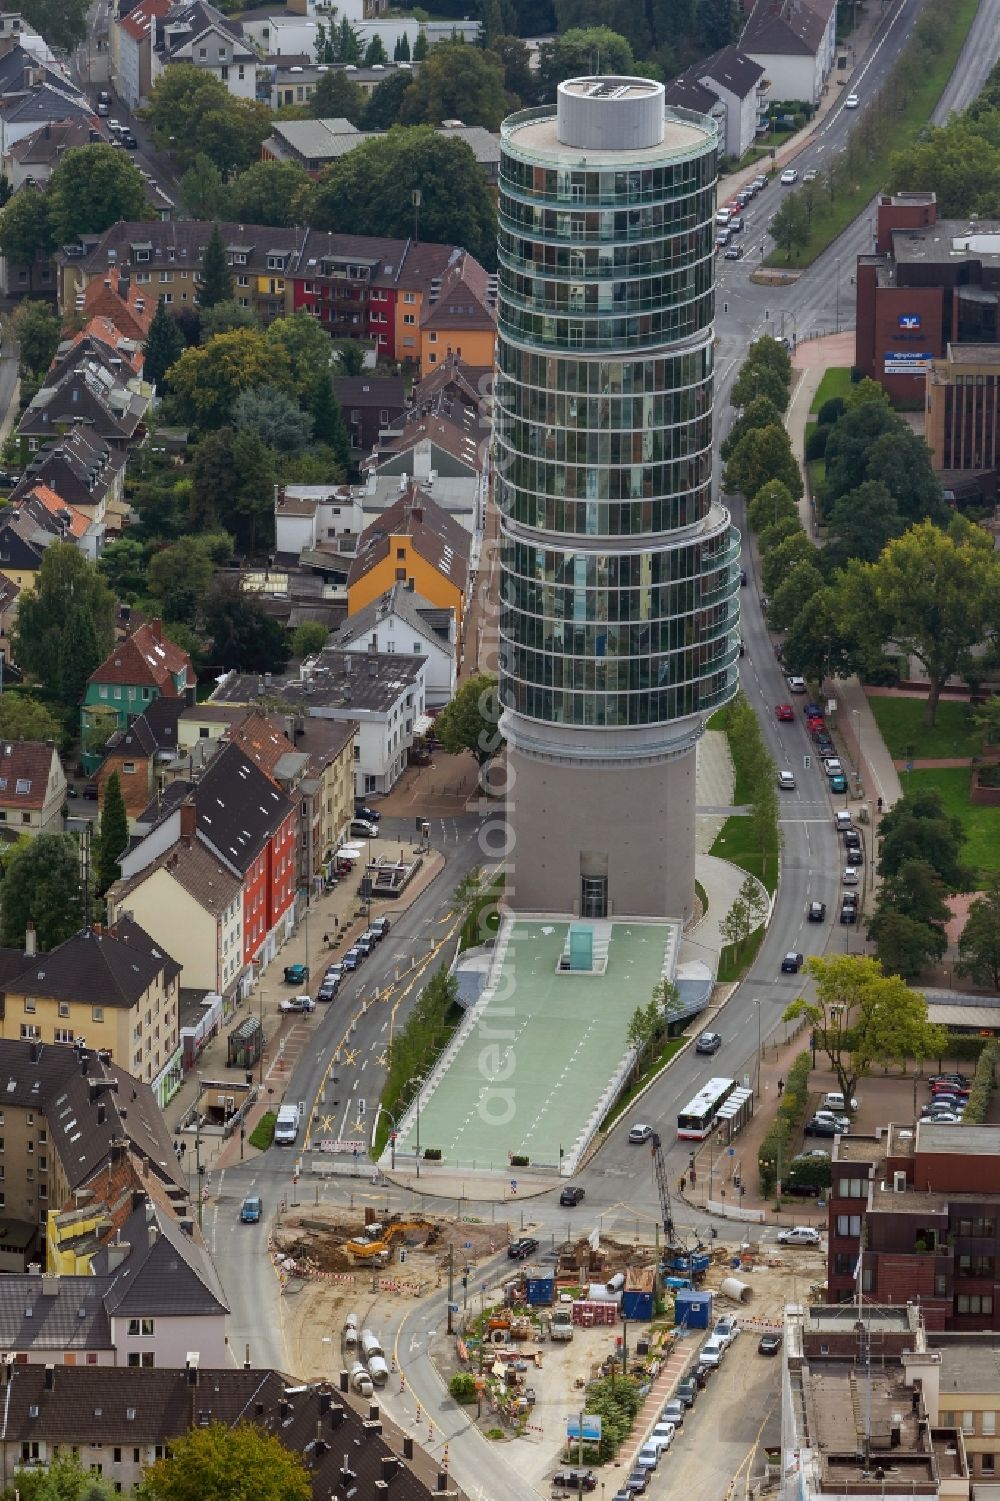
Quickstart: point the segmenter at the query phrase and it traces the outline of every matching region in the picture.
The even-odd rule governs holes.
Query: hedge
[[[808,1106],[808,1084],[810,1069],[810,1054],[802,1051],[796,1058],[788,1071],[783,1094],[773,1122],[758,1148],[758,1170],[761,1195],[768,1196],[776,1185],[779,1160],[786,1170],[791,1160],[790,1149],[793,1135],[803,1123]]]
[[[828,425],[813,425],[808,432],[805,445],[805,457],[807,461],[811,462],[825,457],[827,443],[831,429]]]
[[[985,1122],[992,1094],[995,1088],[995,1068],[1000,1052],[1000,1041],[991,1041],[983,1047],[977,1063],[968,1099],[963,1114],[963,1125],[981,1125]]]

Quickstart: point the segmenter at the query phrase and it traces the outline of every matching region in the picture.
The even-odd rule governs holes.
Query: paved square
[[[570,926],[568,921],[515,921],[504,953],[497,988],[464,1026],[460,1044],[445,1074],[430,1091],[425,1086],[420,1121],[420,1149],[439,1148],[446,1167],[508,1169],[508,1154],[526,1155],[532,1164],[559,1165],[561,1146],[568,1157],[626,1052],[629,1021],[637,1006],[645,1006],[663,973],[666,953],[677,940],[678,928],[671,923],[610,923],[606,971],[602,974],[576,974],[557,970]],[[404,1147],[415,1146],[410,1117]]]

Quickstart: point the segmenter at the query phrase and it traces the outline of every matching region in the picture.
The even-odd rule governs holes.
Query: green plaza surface
[[[625,922],[595,925],[611,932],[604,974],[559,971],[570,924],[566,921],[515,921],[505,949],[496,990],[463,1025],[461,1042],[445,1074],[431,1091],[424,1085],[420,1115],[420,1147],[441,1150],[443,1167],[508,1170],[510,1154],[555,1167],[588,1125],[614,1072],[626,1054],[629,1022],[637,1006],[645,1006],[663,974],[665,956],[677,927],[667,922]],[[415,1148],[415,1123],[411,1120],[396,1152]]]

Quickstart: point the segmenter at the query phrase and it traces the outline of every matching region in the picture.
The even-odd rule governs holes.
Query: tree
[[[337,374],[347,376],[356,376],[361,374],[365,367],[365,353],[364,348],[357,340],[347,339],[334,343],[333,348],[333,356],[336,367]]]
[[[1000,879],[994,877],[986,892],[971,903],[965,925],[959,939],[959,960],[957,968],[980,986],[1000,990]]]
[[[816,562],[821,555],[818,549],[812,548],[813,557],[800,561],[792,566],[769,598],[767,613],[768,626],[771,630],[786,631],[797,619],[801,611],[809,606],[823,585],[823,577]]]
[[[779,372],[766,363],[747,360],[743,365],[732,387],[730,396],[731,402],[735,407],[745,408],[754,403],[765,400],[781,413],[787,408],[789,397],[789,383],[783,379]]]
[[[776,547],[791,537],[804,534],[805,530],[800,519],[797,514],[795,518],[785,516],[776,523],[772,523],[763,529],[758,535],[758,549],[761,556],[765,556]]]
[[[95,870],[98,895],[103,896],[114,882],[120,878],[119,860],[128,843],[128,819],[118,772],[114,771],[107,779],[104,788],[104,798],[95,853]]]
[[[350,441],[339,403],[334,393],[329,372],[319,372],[306,399],[306,407],[312,419],[315,440],[329,448],[338,466],[342,468],[345,478],[350,459]]]
[[[216,303],[201,315],[198,342],[206,345],[219,334],[229,332],[239,328],[249,328],[258,329],[260,325],[257,315],[252,309],[233,299]]]
[[[294,630],[292,641],[292,654],[294,658],[301,659],[313,656],[323,649],[329,637],[329,629],[317,621],[305,621]]]
[[[913,523],[928,518],[940,525],[946,524],[948,516],[940,480],[931,467],[931,451],[923,439],[904,424],[900,430],[884,433],[871,444],[867,452],[866,472],[869,479],[881,482],[895,499],[899,513],[905,521]]]
[[[772,596],[795,566],[801,563],[807,563],[815,567],[819,551],[800,528],[785,541],[768,551],[761,564],[761,580],[765,595]]]
[[[260,148],[272,128],[272,119],[269,107],[260,101],[227,97],[225,105],[217,109],[212,109],[201,115],[193,127],[198,147],[219,169],[226,176],[245,171],[260,159]],[[190,152],[186,150],[179,153],[179,160],[188,160]]]
[[[203,258],[198,289],[198,307],[203,310],[211,308],[221,302],[231,301],[233,297],[233,280],[226,256],[218,223],[215,223]]]
[[[130,535],[110,543],[105,547],[98,560],[98,570],[107,581],[110,589],[119,600],[132,602],[146,587],[147,547]]]
[[[29,694],[7,689],[0,697],[0,739],[19,741],[53,741],[58,745],[63,737],[63,727],[53,713],[39,700]]]
[[[440,134],[427,127],[397,128],[367,141],[326,168],[306,198],[304,219],[318,229],[340,229],[347,224],[355,234],[410,238],[413,233],[412,190],[421,189],[420,234],[428,242],[461,245],[489,269],[495,268],[496,217],[494,205],[483,175],[469,146],[463,141],[446,133]],[[466,47],[466,55],[482,57],[476,48]]]
[[[219,426],[229,417],[236,399],[242,391],[270,384],[287,387],[290,378],[287,357],[257,329],[241,328],[217,335],[206,346],[186,350],[168,372],[174,402],[185,420],[207,429]]]
[[[438,44],[416,74],[402,102],[400,121],[403,125],[438,124],[445,120],[459,118],[468,126],[482,126],[494,132],[511,109],[512,102],[505,91],[502,65],[493,55],[459,42],[447,41]]]
[[[19,346],[19,367],[23,376],[43,377],[56,352],[61,335],[61,323],[57,312],[45,302],[23,301],[18,304],[11,318],[11,327]]]
[[[48,256],[56,246],[49,215],[47,195],[36,186],[26,184],[7,201],[0,212],[0,249],[10,262],[28,266],[32,265],[38,255]]]
[[[62,942],[83,926],[84,914],[79,846],[75,838],[67,834],[38,834],[24,850],[18,850],[7,865],[0,888],[0,940],[4,945],[23,948],[28,921],[35,923],[38,949],[44,952]]]
[[[276,352],[280,367],[288,367],[291,390],[300,401],[307,399],[320,375],[329,376],[333,354],[333,347],[329,335],[310,313],[300,310],[290,316],[276,319],[267,327],[266,336],[268,346]]]
[[[310,97],[309,110],[313,118],[322,119],[344,118],[359,127],[366,113],[366,100],[364,91],[343,69],[333,69],[323,75]],[[404,76],[404,87],[410,82],[409,78]]]
[[[880,848],[879,871],[884,880],[890,880],[910,861],[923,861],[932,868],[949,892],[968,890],[971,885],[970,872],[961,864],[960,855],[965,836],[961,820],[946,813],[941,793],[936,788],[929,788],[906,794],[883,816],[880,826]]]
[[[897,430],[901,420],[886,403],[863,400],[850,406],[836,423],[828,438],[825,454],[825,486],[828,499],[833,500],[857,488],[869,478],[879,479],[878,475],[868,475],[868,456],[871,445],[884,433]]]
[[[163,302],[159,302],[144,345],[143,378],[151,383],[161,395],[167,392],[166,372],[183,354],[185,347],[184,337],[177,323]]]
[[[881,481],[869,480],[838,498],[829,513],[828,522],[837,563],[846,563],[852,556],[866,562],[874,562],[892,539],[901,535],[906,528],[894,497]]]
[[[363,62],[365,67],[371,68],[378,66],[384,66],[389,62],[389,58],[380,36],[376,32],[371,38],[365,51]]]
[[[33,589],[21,594],[14,634],[14,656],[24,671],[50,686],[62,681],[65,662],[72,659],[75,672],[82,677],[85,665],[75,648],[80,644],[68,639],[72,630],[86,630],[88,646],[95,654],[87,671],[87,677],[111,649],[114,633],[115,601],[104,579],[72,543],[54,543],[46,549]],[[84,617],[92,622],[93,632],[83,626]]]
[[[201,151],[180,179],[180,193],[183,207],[190,216],[197,219],[215,219],[227,217],[229,213],[230,195],[219,168]]]
[[[70,606],[62,626],[59,663],[59,690],[62,701],[68,705],[80,703],[84,696],[89,678],[104,656],[98,644],[94,615],[86,602],[74,601]]]
[[[422,26],[416,38],[413,46],[412,59],[415,62],[422,62],[426,60],[429,52],[429,45],[426,32]]]
[[[799,997],[786,1008],[783,1020],[805,1019],[816,1032],[818,1047],[826,1054],[846,1102],[854,1097],[857,1081],[874,1066],[938,1056],[944,1049],[944,1031],[928,1023],[926,1001],[922,995],[909,989],[899,976],[886,976],[877,960],[865,957],[841,954],[831,958],[808,957],[804,968],[815,983],[816,1000]]]
[[[312,440],[313,432],[312,418],[285,392],[268,384],[241,392],[233,405],[232,418],[235,429],[256,431],[267,446],[281,453],[297,453],[307,448]]]
[[[503,68],[504,88],[508,94],[519,99],[524,106],[536,103],[538,81],[531,64],[531,52],[525,42],[518,35],[504,34],[495,37],[490,43],[490,50],[499,60]]]
[[[762,921],[767,911],[767,900],[759,882],[749,873],[745,878],[729,911],[720,923],[720,933],[726,943],[739,952]]]
[[[777,247],[784,251],[786,261],[790,261],[793,254],[807,244],[809,237],[809,222],[799,193],[795,192],[785,198],[770,222],[769,231]]]
[[[769,525],[774,524],[783,519],[800,520],[797,503],[790,489],[779,480],[772,480],[761,486],[747,506],[747,521],[753,531],[761,532]]]
[[[950,676],[962,674],[974,647],[995,644],[1000,636],[1000,556],[995,552],[990,534],[957,515],[945,533],[926,520],[890,542],[875,563],[852,563],[841,577],[840,598],[845,624],[874,650],[888,641],[920,662],[930,685],[922,721],[933,726],[942,688]]]
[[[486,764],[503,742],[497,726],[499,719],[499,704],[496,678],[490,674],[480,674],[469,678],[437,717],[435,723],[435,735],[447,753],[456,754],[467,750],[472,752],[480,765]]]
[[[223,668],[249,672],[281,672],[287,663],[289,652],[286,634],[279,623],[267,614],[259,598],[242,590],[239,581],[219,582],[206,602],[204,612],[205,627],[212,643],[212,661]]]
[[[394,49],[393,59],[396,62],[404,61],[408,62],[411,60],[410,53],[410,47],[407,33],[405,31],[397,37]]]
[[[551,41],[543,42],[538,50],[538,70],[544,97],[554,100],[558,84],[568,78],[600,72],[610,75],[630,75],[634,73],[635,63],[632,47],[627,37],[607,26],[598,25],[586,27],[571,26]]]
[[[216,1501],[239,1501],[251,1495],[255,1501],[310,1501],[312,1490],[311,1480],[299,1455],[286,1448],[279,1439],[250,1424],[231,1426],[216,1422],[204,1427],[193,1427],[170,1443],[170,1457],[159,1460],[144,1473],[142,1484],[144,1501],[201,1501],[210,1496]]]
[[[191,622],[201,601],[209,586],[214,572],[213,561],[202,536],[180,538],[176,543],[154,554],[148,567],[148,588],[161,602],[164,619],[170,622]]]
[[[868,922],[868,935],[875,948],[878,960],[887,974],[898,976],[908,982],[917,980],[930,963],[941,958],[947,947],[947,939],[938,927],[921,922],[904,912],[886,909],[875,914]]]
[[[952,916],[946,900],[949,888],[929,862],[918,859],[908,859],[903,861],[892,875],[885,878],[878,891],[877,908],[879,912],[895,910],[904,913],[914,920],[937,927],[943,939],[945,926]]]
[[[740,29],[741,13],[738,5],[732,0],[699,0],[697,11],[697,32],[707,50],[714,51],[721,49],[736,40]]]
[[[377,85],[364,103],[363,127],[369,131],[386,131],[399,122],[403,101],[412,81],[412,75],[404,70],[389,76]]]
[[[211,529],[223,528],[234,537],[236,549],[253,556],[257,554],[258,543],[269,545],[273,537],[273,494],[276,477],[273,455],[256,432],[245,430],[239,433],[228,427],[207,435],[198,445],[194,458],[191,509],[192,519],[197,525]]]
[[[201,117],[210,111],[224,109],[229,101],[228,91],[220,79],[189,63],[176,63],[163,70],[153,84],[143,115],[150,125],[156,146],[161,150],[189,155],[190,162],[194,160],[199,150],[194,132]]]
[[[818,682],[829,676],[849,676],[858,670],[860,658],[856,643],[842,629],[835,590],[828,586],[820,590],[795,618],[785,637],[783,659],[786,670]]]
[[[47,1461],[44,1467],[17,1469],[15,1482],[2,1491],[2,1501],[111,1501],[115,1493],[110,1483],[83,1469],[79,1458],[61,1451]]]
[[[341,20],[336,36],[337,61],[347,64],[360,64],[362,56],[362,50],[361,39],[345,15]]]
[[[50,46],[71,53],[83,39],[86,31],[87,0],[25,0],[19,7],[20,14],[31,27],[44,37]]]
[[[750,400],[731,427],[720,447],[721,456],[724,460],[748,430],[754,428],[761,428],[781,423],[784,404],[780,407],[773,402],[765,395]]]
[[[747,432],[732,452],[726,465],[723,483],[727,493],[740,492],[745,496],[755,495],[770,480],[780,480],[796,500],[803,494],[803,484],[799,467],[792,453],[789,438],[783,427],[775,425]]]
[[[312,181],[304,168],[294,162],[260,161],[249,167],[231,182],[227,191],[229,216],[245,224],[261,224],[276,227],[291,227],[299,223],[296,205],[304,190]],[[328,78],[335,75],[325,74],[320,85]]]
[[[67,150],[51,174],[46,193],[47,207],[52,233],[58,244],[74,242],[84,235],[101,233],[119,220],[142,220],[149,211],[146,184],[128,153],[103,143],[93,143]]]

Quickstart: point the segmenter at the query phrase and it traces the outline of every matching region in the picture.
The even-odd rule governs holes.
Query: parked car
[[[781,963],[781,971],[784,973],[798,973],[801,968],[804,961],[803,954],[801,953],[790,951],[784,957]]]
[[[776,706],[775,712],[777,720],[783,722],[794,722],[794,711],[791,705],[787,704],[780,704]]]
[[[797,180],[798,176],[797,170],[793,168],[787,168],[780,174],[780,183],[785,186],[794,184]]]
[[[747,587],[748,577],[746,568],[741,567],[740,572],[740,587]]]
[[[659,1420],[660,1424],[671,1424],[676,1428],[682,1426],[684,1421],[684,1404],[678,1399],[674,1398],[668,1401],[663,1408]]]
[[[856,905],[852,905],[845,901],[842,903],[839,916],[839,921],[841,925],[857,925],[858,910]]]
[[[853,110],[859,108],[860,100],[858,94],[853,91],[846,96],[844,109]]]
[[[795,1226],[778,1232],[777,1241],[779,1245],[799,1245],[818,1246],[820,1242],[819,1232],[815,1228],[806,1226]]]
[[[658,1445],[650,1440],[642,1445],[636,1457],[635,1462],[636,1467],[649,1471],[655,1470],[658,1465],[660,1454],[660,1449]]]
[[[846,777],[842,774],[838,773],[829,776],[829,789],[832,794],[846,794],[848,791],[848,783]]]
[[[628,1141],[631,1143],[644,1143],[650,1139],[654,1135],[652,1126],[644,1123],[636,1123],[630,1129],[628,1133]]]
[[[856,886],[859,882],[859,873],[858,868],[852,865],[848,865],[844,870],[841,879],[844,886]]]
[[[713,1054],[718,1051],[722,1043],[721,1035],[711,1031],[706,1031],[699,1036],[696,1042],[696,1052],[700,1054]]]
[[[853,828],[852,815],[847,809],[836,810],[834,817],[835,826],[838,832],[847,832]]]
[[[262,1217],[262,1200],[260,1196],[252,1195],[243,1199],[240,1214],[240,1222],[248,1224],[258,1223]]]
[[[377,837],[378,833],[378,828],[377,824],[369,820],[356,818],[351,821],[350,830],[351,835],[355,837],[372,838]]]
[[[807,918],[809,922],[816,923],[824,922],[826,915],[826,904],[819,901],[813,901],[809,903],[807,911]]]
[[[356,947],[351,947],[344,956],[343,961],[345,971],[352,972],[356,970],[362,962],[364,956],[360,949]]]
[[[782,1339],[780,1334],[771,1333],[762,1335],[758,1344],[758,1353],[767,1356],[772,1356],[777,1355],[781,1347]]]
[[[847,1134],[849,1127],[849,1123],[845,1117],[836,1117],[830,1112],[817,1112],[806,1125],[804,1132],[806,1136],[814,1136],[833,1137],[840,1134]]]
[[[805,183],[811,182],[816,180],[818,176],[818,172],[816,168],[808,168],[803,174],[802,181]]]
[[[574,1207],[583,1201],[585,1197],[585,1191],[581,1186],[571,1185],[566,1187],[561,1191],[559,1202],[562,1207]]]
[[[283,975],[285,984],[301,985],[305,984],[309,977],[309,970],[307,966],[301,963],[294,963],[284,968]]]
[[[529,1237],[521,1237],[511,1242],[508,1247],[508,1258],[515,1260],[525,1260],[538,1250],[539,1243],[536,1239]]]
[[[137,150],[139,144],[137,139],[130,129],[126,128],[122,131],[121,137],[122,145],[129,150]]]
[[[354,818],[377,824],[380,820],[382,815],[380,811],[363,804],[355,803]]]
[[[655,1443],[661,1453],[669,1451],[675,1437],[676,1425],[668,1421],[661,1420],[654,1428],[647,1443]]]
[[[687,1408],[693,1407],[697,1398],[697,1383],[692,1379],[685,1379],[678,1384],[675,1394],[678,1400]]]
[[[559,1487],[570,1490],[578,1490],[584,1492],[590,1492],[595,1490],[597,1486],[597,1478],[593,1471],[580,1469],[568,1469],[555,1473],[552,1482],[553,1487]]]
[[[861,837],[859,832],[852,828],[844,831],[844,841],[845,849],[850,853],[856,852],[860,856],[861,848]]]
[[[370,929],[379,940],[388,935],[391,929],[390,919],[384,915],[373,919],[370,924]]]
[[[733,1343],[740,1333],[740,1329],[733,1316],[725,1315],[717,1320],[713,1332],[713,1338],[722,1340],[727,1347]]]
[[[726,1348],[716,1340],[709,1339],[702,1347],[699,1353],[699,1362],[711,1368],[716,1368],[720,1365]]]
[[[96,114],[100,117],[105,117],[109,116],[111,104],[110,94],[106,91],[102,91],[98,94],[96,106]]]
[[[805,680],[799,676],[788,676],[787,681],[789,689],[793,694],[804,694],[807,690],[807,686]]]
[[[279,1011],[286,1013],[312,1013],[315,1009],[316,1003],[310,995],[303,994],[280,1001]]]
[[[644,1493],[648,1487],[648,1472],[641,1468],[636,1468],[629,1476],[626,1482],[626,1488],[632,1495]]]
[[[779,789],[787,791],[796,789],[796,781],[793,773],[786,770],[778,771],[777,778],[777,785]]]
[[[824,759],[823,763],[824,769],[828,776],[843,773],[843,767],[841,761],[836,757],[829,757]]]
[[[320,986],[317,993],[317,1000],[321,1002],[331,1002],[335,997],[340,984],[340,977],[325,977]]]

